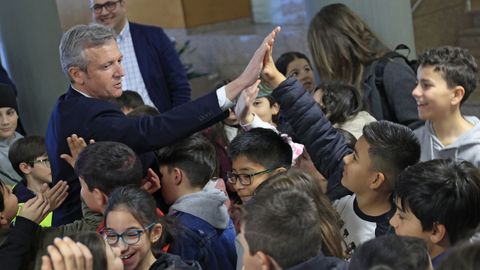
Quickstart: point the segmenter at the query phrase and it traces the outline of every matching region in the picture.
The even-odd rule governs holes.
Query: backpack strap
[[[387,111],[389,116],[395,118],[394,112],[388,101],[384,85],[384,74],[386,65],[394,59],[399,57],[404,59],[408,64],[408,59],[404,56],[394,51],[390,51],[384,55],[381,59],[379,59],[375,66],[374,72],[375,76],[375,85],[379,93],[381,99],[382,105],[386,105],[386,107],[382,106],[382,110],[384,113]],[[394,119],[395,121],[398,119]]]

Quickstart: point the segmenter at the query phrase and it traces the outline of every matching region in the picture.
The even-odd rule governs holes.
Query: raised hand
[[[267,53],[265,55],[263,64],[264,66],[261,76],[263,80],[267,82],[272,88],[273,89],[277,88],[280,83],[283,82],[286,78],[283,74],[278,71],[273,60],[272,54],[273,48],[273,44],[267,49]]]
[[[42,263],[41,270],[93,270],[93,257],[89,249],[84,245],[80,243],[76,243],[67,237],[62,238],[64,239],[56,238],[54,241],[54,245],[50,245],[47,249],[49,256],[42,256]]]
[[[161,187],[160,179],[158,175],[150,168],[149,168],[147,172],[147,176],[145,177],[143,181],[142,188],[145,189],[148,193],[152,194],[160,189]]]
[[[259,90],[258,86],[261,80],[257,80],[254,84],[242,91],[240,96],[235,107],[235,114],[241,125],[246,125],[250,124],[253,120],[253,116],[252,112],[251,107],[258,94]]]
[[[21,208],[18,215],[30,220],[38,224],[43,220],[50,211],[50,205],[48,200],[42,193],[38,193],[35,197],[27,201]]]
[[[42,193],[49,202],[50,204],[50,209],[48,210],[52,211],[58,208],[64,201],[68,195],[68,189],[69,187],[66,181],[60,180],[54,187],[50,188],[47,184],[43,184],[43,185],[40,192]]]
[[[234,100],[240,93],[244,89],[254,84],[259,77],[260,73],[262,70],[265,61],[264,60],[268,50],[270,48],[273,46],[275,36],[280,32],[280,27],[277,26],[273,31],[266,36],[262,43],[259,47],[255,52],[247,66],[239,77],[233,81],[226,85],[226,95],[229,100]]]
[[[64,159],[70,166],[74,167],[75,163],[76,160],[79,154],[87,145],[83,138],[79,137],[75,134],[70,135],[72,136],[67,137],[67,143],[70,150],[70,155],[66,153],[60,155],[60,158]],[[91,144],[95,142],[94,140],[90,140],[89,143]]]

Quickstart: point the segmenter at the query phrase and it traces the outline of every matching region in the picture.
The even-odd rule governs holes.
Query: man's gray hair
[[[115,39],[116,35],[113,29],[97,24],[90,24],[88,25],[76,25],[63,34],[59,48],[61,65],[63,70],[67,77],[68,77],[72,80],[68,72],[69,67],[77,67],[84,71],[87,70],[88,61],[84,54],[84,49],[103,45],[110,41]]]

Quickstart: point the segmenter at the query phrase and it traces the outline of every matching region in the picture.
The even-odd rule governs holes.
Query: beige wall
[[[470,23],[470,19],[465,10],[465,0],[423,0],[416,10],[413,14],[414,30],[416,47],[418,54],[429,48],[444,45],[457,45],[458,34],[462,30],[469,27]],[[411,0],[412,4],[418,0]],[[472,0],[472,2],[479,2],[477,0]],[[478,7],[477,3],[473,5]]]
[[[166,28],[187,28],[230,20],[251,17],[251,11],[250,0],[146,0],[124,0],[127,5],[127,16],[133,21],[147,24],[156,25]],[[89,23],[91,19],[88,0],[56,0],[59,15],[62,28],[64,31],[74,25]]]

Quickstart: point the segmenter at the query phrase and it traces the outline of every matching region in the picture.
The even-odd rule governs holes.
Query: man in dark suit
[[[124,57],[122,65],[125,71],[123,82],[124,89],[130,89],[139,93],[147,105],[154,106],[162,113],[174,107],[189,101],[191,94],[191,90],[187,78],[186,71],[179,59],[179,57],[169,38],[165,33],[162,28],[153,26],[142,25],[128,21],[126,15],[126,0],[89,0],[94,22],[101,24],[110,28],[114,29],[117,35],[117,44]]]
[[[68,198],[53,214],[53,226],[70,222],[81,217],[80,202],[80,185],[78,179],[70,165],[65,161],[60,159],[60,155],[69,151],[66,138],[72,134],[76,134],[88,140],[93,139],[100,141],[116,141],[124,143],[133,149],[138,154],[147,153],[186,137],[209,126],[227,116],[227,111],[241,91],[255,83],[263,65],[263,60],[279,28],[271,32],[257,50],[244,71],[239,77],[227,85],[196,100],[179,106],[158,116],[127,118],[118,107],[107,100],[120,96],[122,92],[122,79],[124,71],[121,65],[122,55],[118,48],[113,29],[99,25],[79,25],[70,29],[63,35],[60,47],[60,57],[63,70],[70,80],[71,85],[65,94],[59,97],[52,111],[46,133],[47,150],[52,170],[53,181],[66,180],[70,188]]]

